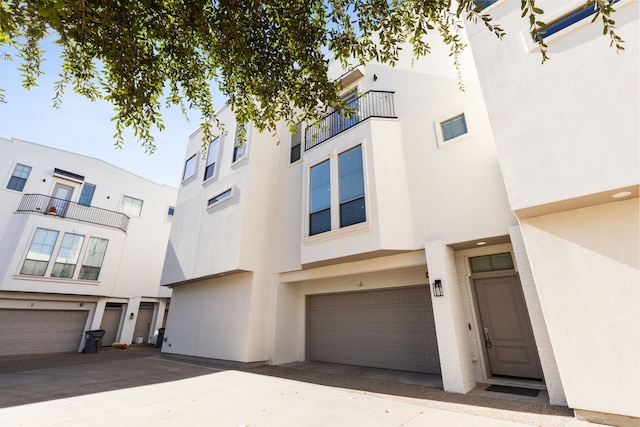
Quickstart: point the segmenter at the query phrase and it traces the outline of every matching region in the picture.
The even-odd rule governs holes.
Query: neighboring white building
[[[508,33],[500,43],[476,25],[468,31],[492,127],[511,208],[519,220],[522,240],[513,242],[517,259],[526,252],[531,266],[531,281],[538,295],[568,404],[579,416],[617,425],[626,423],[624,416],[637,417],[626,421],[630,425],[640,425],[640,365],[637,359],[640,349],[640,217],[638,193],[640,178],[640,61],[638,24],[639,4],[637,0],[616,1],[614,15],[617,31],[624,40],[625,52],[618,53],[611,47],[599,21],[590,25],[591,15],[571,24],[574,16],[591,12],[581,0],[562,1],[542,0],[536,2],[545,12],[542,21],[554,24],[555,33],[546,37],[550,58],[544,65],[540,65],[540,55],[528,35],[528,23],[521,19],[517,2],[502,0],[487,9]]]
[[[434,41],[431,54],[411,67],[404,57],[395,68],[373,63],[344,70],[332,63],[330,77],[342,80],[344,96],[358,112],[353,118],[332,113],[320,124],[306,124],[293,136],[284,125],[271,134],[259,134],[249,125],[246,145],[238,146],[234,114],[224,106],[216,116],[224,126],[201,159],[202,132],[191,134],[177,204],[180,214],[174,222],[161,282],[174,290],[163,352],[249,364],[277,364],[311,360],[441,374],[445,391],[467,393],[479,383],[523,386],[545,390],[551,404],[568,405],[587,418],[592,411],[612,422],[636,422],[640,416],[640,365],[631,360],[640,347],[638,267],[638,1],[622,1],[616,19],[628,51],[617,56],[602,37],[586,36],[578,41],[550,44],[552,60],[543,66],[535,49],[527,50],[525,21],[519,22],[518,3],[501,0],[489,7],[511,35],[503,42],[471,25],[471,43],[481,77],[469,49],[461,59],[465,92],[458,91],[458,79],[447,50]],[[557,3],[538,1],[554,13]],[[618,201],[609,197],[623,191],[631,192]]]
[[[172,291],[159,285],[177,194],[176,188],[157,184],[97,159],[15,139],[0,139],[0,201],[0,234],[2,241],[0,248],[0,355],[82,351],[85,344],[85,331],[104,329],[103,346],[116,341],[125,343],[154,342],[157,331],[163,324]]]

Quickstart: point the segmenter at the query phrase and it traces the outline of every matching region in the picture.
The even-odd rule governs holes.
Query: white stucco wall
[[[532,269],[566,394],[568,405],[572,408],[640,417],[640,388],[640,366],[637,362],[637,355],[640,350],[640,311],[637,303],[640,299],[640,232],[638,222],[640,215],[638,198],[524,220],[522,224],[522,232],[531,262]]]

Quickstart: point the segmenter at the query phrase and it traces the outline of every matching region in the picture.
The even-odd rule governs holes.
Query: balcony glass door
[[[56,184],[50,206],[49,212],[60,216],[64,216],[73,192],[73,187],[68,186],[60,184]]]

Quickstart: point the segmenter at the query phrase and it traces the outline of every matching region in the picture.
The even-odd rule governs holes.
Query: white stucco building
[[[172,290],[159,285],[177,193],[175,188],[154,183],[100,160],[16,139],[0,139],[0,201],[0,234],[2,241],[0,248],[0,355],[82,351],[85,344],[85,331],[104,329],[103,346],[116,341],[124,343],[154,342],[158,328],[162,327]]]
[[[528,24],[520,18],[517,2],[498,1],[487,9],[508,33],[500,44],[478,27],[469,27],[470,42],[491,122],[511,209],[518,218],[522,239],[515,251],[527,254],[531,267],[531,279],[538,295],[568,404],[579,416],[623,426],[627,415],[631,426],[640,424],[640,366],[636,358],[640,350],[640,246],[638,185],[640,181],[640,61],[638,25],[639,5],[638,0],[621,0],[615,4],[616,30],[624,40],[625,51],[617,54],[603,35],[600,21],[590,24],[592,15],[572,23],[576,16],[594,12],[585,8],[582,1],[545,1],[536,2],[545,11],[544,22],[555,23],[554,32],[545,38],[551,59],[541,66],[539,53],[528,35]]]
[[[403,57],[396,68],[371,63],[343,69],[332,63],[329,74],[342,82],[345,97],[358,112],[352,118],[333,113],[319,124],[301,124],[301,132],[292,135],[284,125],[273,134],[260,134],[248,125],[246,144],[237,144],[237,124],[231,110],[222,107],[217,116],[224,126],[201,159],[202,135],[198,130],[190,138],[177,204],[181,214],[174,222],[162,279],[174,292],[163,352],[249,364],[275,364],[311,360],[441,374],[445,391],[467,393],[480,383],[523,386],[545,390],[551,404],[571,406],[583,417],[617,423],[634,422],[640,417],[640,365],[632,362],[639,349],[638,202],[638,1],[621,1],[616,19],[628,51],[619,55],[581,19],[549,38],[551,61],[542,67],[539,54],[527,40],[527,23],[519,20],[518,2],[501,0],[488,7],[509,34],[504,42],[470,24],[469,49],[461,57],[463,93],[447,51],[434,41],[432,53],[412,66]],[[551,21],[572,12],[554,2],[540,2]]]

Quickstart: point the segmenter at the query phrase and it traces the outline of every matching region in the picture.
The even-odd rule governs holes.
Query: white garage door
[[[426,285],[408,288],[308,296],[308,347],[308,360],[440,374],[440,367],[433,314],[429,289]]]
[[[0,309],[0,355],[10,355],[44,353],[71,352],[76,352],[84,337],[84,328],[87,317],[89,311],[71,310],[26,310]]]

